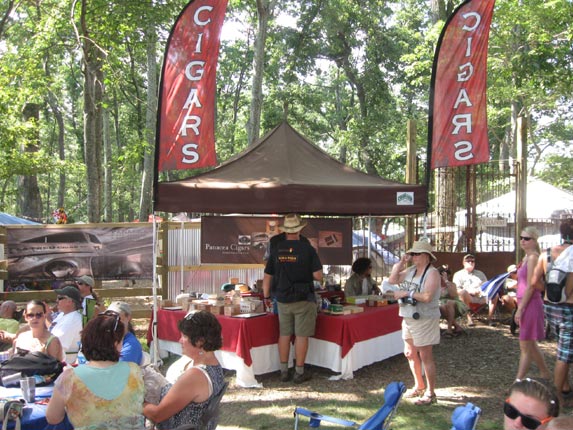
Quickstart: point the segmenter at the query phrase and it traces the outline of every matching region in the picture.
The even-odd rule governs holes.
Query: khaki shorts
[[[315,302],[301,301],[300,302],[286,303],[278,303],[278,309],[280,336],[293,336],[309,337],[314,335],[315,331],[317,312],[317,306]]]
[[[412,339],[415,347],[420,347],[432,345],[436,345],[440,343],[440,333],[439,318],[421,319],[416,320],[412,318],[404,318],[402,322],[402,338],[405,340]]]

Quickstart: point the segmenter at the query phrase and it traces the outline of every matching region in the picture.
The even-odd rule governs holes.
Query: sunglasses
[[[412,256],[419,256],[423,253],[415,252],[410,252],[409,255]]]
[[[34,318],[39,319],[43,317],[44,316],[44,312],[38,312],[34,313],[26,313],[25,317],[28,319],[32,319]]]
[[[530,237],[520,236],[520,240],[528,241],[532,240],[532,237]]]
[[[58,296],[57,299],[58,301],[70,298],[66,296]]]
[[[115,319],[115,322],[114,327],[112,332],[114,332],[117,330],[118,324],[120,320],[120,316],[119,313],[109,310],[108,310],[98,314],[99,317],[103,316],[116,318]]]
[[[521,422],[526,429],[534,430],[543,424],[545,424],[553,419],[553,417],[548,417],[542,420],[541,421],[537,419],[527,415],[522,414],[519,410],[509,403],[509,398],[504,403],[504,415],[513,420],[517,419],[519,417],[521,418]]]

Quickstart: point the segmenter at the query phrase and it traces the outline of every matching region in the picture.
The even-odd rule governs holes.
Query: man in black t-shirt
[[[294,383],[302,383],[312,378],[308,372],[304,372],[305,361],[308,348],[308,338],[314,335],[316,322],[317,308],[314,293],[313,280],[322,281],[322,265],[316,251],[307,240],[303,241],[300,237],[300,232],[306,225],[298,215],[290,214],[285,216],[284,223],[280,228],[286,235],[284,239],[271,248],[269,257],[266,264],[263,282],[263,289],[265,300],[269,300],[271,296],[275,297],[278,303],[278,309],[280,333],[279,340],[279,353],[281,365],[281,380],[285,382],[290,379],[288,364],[291,336],[295,334],[295,357],[296,361]]]

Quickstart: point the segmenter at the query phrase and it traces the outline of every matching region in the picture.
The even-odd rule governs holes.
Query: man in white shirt
[[[81,338],[80,333],[82,329],[82,313],[79,311],[82,307],[82,300],[79,290],[73,286],[66,286],[64,289],[56,290],[57,298],[58,314],[53,321],[49,328],[52,334],[58,337],[62,345],[65,356],[64,361],[71,364],[75,362]]]
[[[483,283],[487,281],[487,277],[482,271],[475,269],[476,260],[474,255],[468,254],[463,257],[463,268],[455,273],[453,277],[453,281],[456,285],[458,289],[458,294],[461,300],[467,305],[470,310],[467,314],[468,325],[473,327],[474,323],[471,314],[471,309],[475,308],[475,304],[484,305],[487,303],[487,297],[480,288]],[[491,325],[496,304],[498,300],[497,294],[489,304],[488,319]]]

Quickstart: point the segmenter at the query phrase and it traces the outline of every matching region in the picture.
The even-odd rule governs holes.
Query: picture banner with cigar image
[[[266,250],[272,237],[281,233],[280,227],[283,222],[283,217],[250,217],[234,216],[230,217],[212,216],[204,216],[201,222],[201,262],[216,264],[259,264],[263,263]],[[322,263],[332,265],[347,265],[352,263],[352,218],[303,218],[308,225],[301,231],[301,235],[307,238],[311,244],[317,251]]]

